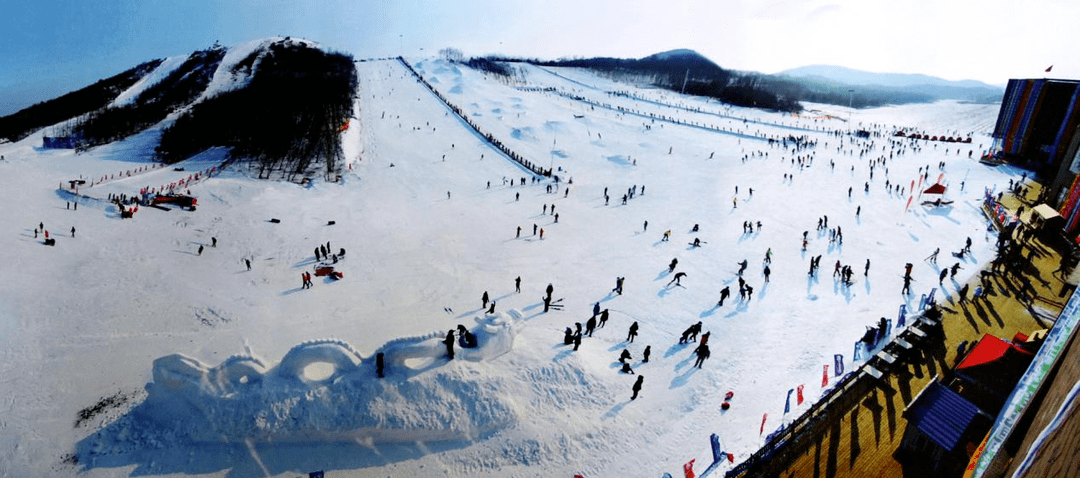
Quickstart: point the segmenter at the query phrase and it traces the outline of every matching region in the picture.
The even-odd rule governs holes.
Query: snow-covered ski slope
[[[40,149],[40,136],[0,146],[0,219],[8,231],[0,241],[0,262],[8,265],[0,283],[0,408],[0,476],[292,476],[325,468],[333,476],[657,476],[697,457],[699,472],[708,460],[710,432],[740,461],[762,444],[759,428],[767,412],[766,434],[801,413],[820,394],[821,368],[843,353],[850,372],[853,344],[880,316],[894,318],[901,303],[913,308],[970,235],[975,244],[955,282],[946,278],[942,298],[991,256],[992,238],[978,209],[984,186],[1000,189],[1020,171],[982,166],[974,159],[988,143],[997,107],[943,103],[854,111],[817,104],[800,117],[731,107],[659,90],[612,82],[580,70],[523,68],[525,82],[508,84],[463,66],[430,59],[412,62],[418,72],[478,126],[533,162],[554,168],[561,181],[553,194],[486,144],[395,60],[359,62],[358,118],[344,134],[350,171],[339,184],[262,182],[228,171],[189,187],[199,200],[198,211],[141,209],[134,219],[120,220],[114,205],[94,200],[68,211],[59,182],[138,168],[131,158],[149,158],[153,144],[143,135],[84,153]],[[255,358],[269,372],[319,338],[356,352],[357,370],[303,369],[312,380],[262,379],[227,402],[186,393],[203,415],[184,422],[226,426],[220,442],[160,419],[172,409],[146,397],[155,389],[154,360],[179,353],[190,359],[168,370],[210,371],[235,355]],[[475,361],[442,359],[437,336],[459,325],[482,326],[481,295],[487,290],[499,312],[520,311],[511,351]],[[922,151],[896,155],[870,177],[869,161],[889,153],[886,138],[865,141],[825,133],[860,128],[888,133],[899,126],[973,134],[972,145],[921,143]],[[951,209],[904,208],[913,182],[927,165],[931,183],[944,171]],[[316,276],[314,288],[302,290],[300,275],[315,266],[314,248],[329,241],[332,251],[347,249],[338,281]],[[381,380],[374,378],[374,353],[402,343],[428,345]],[[576,351],[562,344],[564,328],[588,321],[597,302],[612,318]],[[694,346],[677,344],[681,331],[700,320],[710,333],[711,356],[700,370],[692,367]],[[629,400],[635,377],[619,373],[618,355],[626,347],[645,386],[637,400]],[[763,139],[803,134],[817,146],[795,152]],[[786,392],[802,383],[808,401],[784,414]],[[836,261],[854,267],[854,284],[847,288],[831,276]],[[740,302],[736,272],[743,259],[753,298]],[[543,313],[542,297],[549,282],[564,309]],[[913,262],[913,295],[900,295],[906,262]],[[815,226],[827,214],[829,228],[842,227],[842,245]],[[33,237],[39,222],[58,240],[54,248]],[[676,287],[667,266],[674,257],[685,276]],[[763,282],[763,258],[772,249],[770,283]],[[808,277],[809,258],[823,256],[817,277]],[[623,342],[633,321],[642,329],[633,343]],[[626,277],[623,295],[612,294],[616,277]],[[904,194],[886,192],[885,181],[908,188]],[[715,305],[724,286],[733,292],[721,308]],[[922,261],[939,246],[938,267]],[[728,411],[719,408],[728,390],[735,392]],[[621,197],[636,184],[638,193],[623,206]],[[361,428],[352,436],[340,426],[354,423]],[[646,345],[653,350],[648,364],[640,363]],[[503,183],[526,177],[524,186]]]

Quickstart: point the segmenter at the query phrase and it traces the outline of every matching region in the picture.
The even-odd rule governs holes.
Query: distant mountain
[[[924,98],[926,102],[941,99],[951,99],[983,103],[994,103],[1000,101],[1004,93],[1003,88],[972,80],[951,81],[936,77],[920,74],[876,73],[832,65],[812,65],[783,71],[774,76],[794,81],[816,93],[828,91],[831,95],[845,88],[855,89],[855,95],[872,93],[876,97],[894,95],[899,103],[910,102],[902,98]]]
[[[574,67],[590,69],[598,74],[620,81],[649,84],[658,87],[717,99],[728,104],[782,111],[800,111],[801,107],[795,98],[778,94],[769,88],[762,87],[759,73],[740,73],[725,69],[695,51],[687,49],[677,49],[651,55],[638,59],[601,58],[567,59],[534,63],[543,66]]]

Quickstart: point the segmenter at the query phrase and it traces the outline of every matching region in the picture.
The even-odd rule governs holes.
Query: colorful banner
[[[834,368],[835,372],[834,373],[837,377],[841,376],[844,372],[844,360],[842,354],[834,354],[834,361],[835,364]]]
[[[784,413],[786,414],[790,412],[790,400],[791,396],[794,391],[794,389],[789,389],[786,399]]]
[[[802,404],[804,400],[803,391],[804,386],[805,385],[801,384],[796,388],[797,392],[796,394],[797,396],[797,405],[801,405]]]
[[[693,466],[696,459],[692,459],[684,465],[684,472],[685,478],[696,478],[693,470]]]
[[[763,434],[764,427],[766,423],[767,419],[767,413],[764,413],[763,416],[761,426],[759,431],[759,435]]]
[[[829,376],[828,371],[829,366],[830,365],[826,364],[823,367],[823,375],[821,387],[823,388],[828,386],[828,380]]]

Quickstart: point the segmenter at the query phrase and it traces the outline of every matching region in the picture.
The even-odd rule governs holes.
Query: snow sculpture
[[[445,332],[433,332],[423,336],[397,339],[383,345],[375,353],[384,353],[387,379],[375,378],[375,355],[365,358],[347,342],[335,339],[308,341],[292,347],[274,367],[251,355],[236,355],[213,367],[179,353],[155,359],[153,366],[153,382],[146,385],[149,397],[137,413],[191,441],[270,441],[341,440],[406,441],[452,439],[468,439],[506,427],[517,419],[512,406],[488,391],[499,388],[490,382],[479,382],[475,375],[461,373],[446,361]],[[523,316],[513,308],[503,313],[474,318],[476,323],[469,331],[476,337],[476,348],[455,347],[455,360],[474,362],[494,359],[510,351]],[[305,372],[313,364],[329,365],[332,369],[326,376],[312,377]]]

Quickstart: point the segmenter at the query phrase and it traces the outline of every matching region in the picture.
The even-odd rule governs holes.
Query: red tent
[[[942,194],[946,191],[946,187],[939,183],[931,186],[922,192],[925,194]]]

